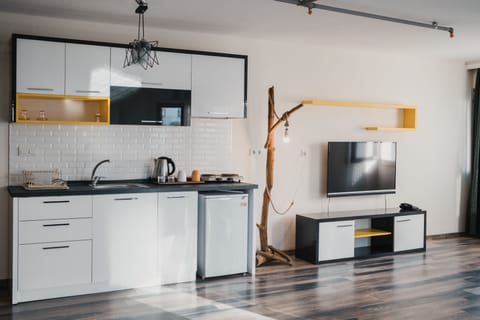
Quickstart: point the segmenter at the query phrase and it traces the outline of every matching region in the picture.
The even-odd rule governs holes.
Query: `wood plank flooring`
[[[346,320],[363,319],[450,319],[480,319],[480,239],[458,237],[445,239],[427,240],[427,253],[418,253],[326,264],[318,266],[297,260],[295,267],[272,265],[257,269],[257,277],[231,277],[160,287],[156,287],[25,303],[14,306],[10,305],[8,294],[5,288],[0,288],[0,320],[57,320],[130,319],[145,320],[164,319],[168,320],[191,319],[341,319]]]

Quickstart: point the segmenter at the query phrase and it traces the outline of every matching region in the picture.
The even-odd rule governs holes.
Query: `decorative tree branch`
[[[273,247],[268,244],[268,216],[271,199],[270,197],[273,186],[275,149],[274,142],[274,132],[277,127],[288,119],[291,114],[303,107],[302,103],[283,113],[281,117],[275,122],[275,114],[274,87],[268,89],[268,128],[267,139],[264,148],[267,149],[266,174],[266,185],[263,195],[263,199],[261,221],[257,226],[259,230],[260,240],[260,248],[257,252],[256,258],[258,266],[270,261],[277,261],[286,264],[292,265],[293,261],[289,256],[280,250]]]

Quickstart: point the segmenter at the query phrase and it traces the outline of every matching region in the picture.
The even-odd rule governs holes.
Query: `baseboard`
[[[467,236],[466,233],[462,232],[458,233],[448,233],[444,234],[432,235],[427,236],[427,240],[434,240],[447,239],[452,238],[463,237]]]

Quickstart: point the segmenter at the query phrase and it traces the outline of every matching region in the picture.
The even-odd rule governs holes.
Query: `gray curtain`
[[[479,195],[480,187],[480,112],[480,69],[476,69],[475,86],[472,103],[472,155],[471,182],[468,206],[466,232],[472,236],[480,236],[480,193]]]

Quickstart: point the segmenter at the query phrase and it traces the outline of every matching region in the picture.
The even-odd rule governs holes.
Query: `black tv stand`
[[[346,259],[363,258],[387,254],[393,254],[426,251],[426,211],[419,209],[405,210],[395,209],[366,210],[335,212],[328,214],[324,213],[304,214],[296,216],[296,246],[295,253],[296,257],[316,264],[321,263]]]

